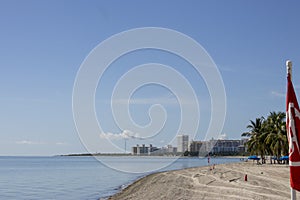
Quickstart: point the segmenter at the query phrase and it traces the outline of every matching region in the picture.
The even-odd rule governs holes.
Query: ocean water
[[[109,196],[116,193],[121,189],[135,180],[143,176],[147,175],[147,173],[128,173],[117,171],[106,166],[93,157],[64,157],[59,156],[55,157],[0,157],[0,199],[26,199],[30,200],[41,199],[69,200],[104,199]],[[114,162],[118,162],[120,166],[138,163],[141,167],[150,165],[154,163],[169,163],[168,157],[126,157],[109,156],[101,158],[105,161]],[[207,165],[207,159],[199,158],[180,158],[171,165],[157,171],[162,171]],[[232,162],[238,162],[239,158],[210,158],[210,164],[216,164]]]

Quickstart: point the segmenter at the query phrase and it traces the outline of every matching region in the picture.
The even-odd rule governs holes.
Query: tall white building
[[[189,141],[189,136],[187,135],[178,135],[177,138],[177,152],[182,152],[182,153],[186,151],[188,151]]]

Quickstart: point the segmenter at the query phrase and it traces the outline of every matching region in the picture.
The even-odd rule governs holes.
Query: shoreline
[[[252,162],[239,162],[237,163],[231,163],[215,165],[215,169],[210,170],[208,166],[195,167],[191,168],[161,172],[152,173],[138,179],[117,193],[107,198],[110,200],[129,199],[133,200],[136,199],[229,199],[284,199],[290,199],[289,170],[289,165],[270,164],[258,165]],[[246,173],[248,181],[244,180]]]
[[[54,157],[94,157],[101,156],[105,157],[109,156],[116,157],[154,157],[168,157],[187,158],[198,158],[196,157],[205,158],[209,157],[207,156],[185,156],[178,154],[179,155],[172,154],[154,155],[156,154],[142,155],[134,155],[130,153],[90,153],[74,153],[70,154],[66,154],[56,155],[51,155]],[[217,156],[209,156],[212,158],[246,158],[249,156],[237,155],[229,155],[231,156],[223,155],[219,155]]]

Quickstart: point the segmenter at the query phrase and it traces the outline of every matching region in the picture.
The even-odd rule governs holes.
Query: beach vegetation
[[[246,144],[248,150],[251,154],[260,156],[262,164],[266,163],[266,155],[270,156],[270,161],[272,164],[272,160],[279,162],[281,162],[279,158],[282,156],[288,155],[288,141],[286,131],[285,112],[271,112],[266,118],[262,116],[254,120],[250,120],[250,124],[246,127],[250,130],[242,134],[243,137],[250,137]]]

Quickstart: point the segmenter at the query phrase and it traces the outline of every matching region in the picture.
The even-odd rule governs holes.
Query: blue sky
[[[0,111],[0,155],[49,155],[84,152],[86,151],[78,136],[72,115],[72,91],[77,72],[87,55],[101,42],[114,34],[134,28],[149,27],[161,27],[176,30],[191,37],[204,47],[216,64],[222,76],[227,95],[227,112],[223,132],[230,138],[240,138],[250,120],[273,111],[285,111],[286,76],[285,61],[290,58],[294,63],[293,80],[298,95],[300,91],[299,55],[300,45],[299,2],[295,1],[186,1],[37,1],[8,1],[0,0],[0,7]],[[201,77],[195,75],[194,71],[185,61],[169,53],[152,50],[145,50],[124,56],[115,62],[103,78],[103,85],[98,86],[96,96],[96,109],[98,121],[102,123],[104,133],[121,134],[112,117],[109,98],[114,85],[121,76],[133,66],[151,62],[163,63],[174,67],[190,81],[200,102],[201,117],[198,131],[199,137],[206,131],[209,122],[210,112],[209,94]],[[172,94],[165,88],[149,85],[133,94],[135,100],[130,106],[131,116],[139,125],[145,125],[150,122],[146,112],[152,103],[161,103],[169,113],[163,136],[175,131],[180,119],[176,116],[179,112]],[[164,136],[152,142],[159,147]]]

